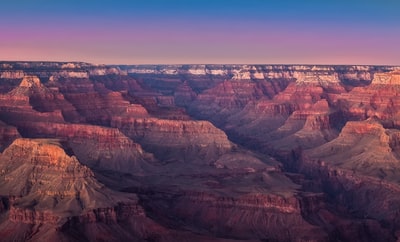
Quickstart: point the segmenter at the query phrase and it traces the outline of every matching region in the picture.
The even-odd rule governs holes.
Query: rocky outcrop
[[[119,129],[128,136],[132,138],[144,146],[146,150],[153,152],[158,157],[168,160],[180,159],[200,162],[204,162],[203,155],[209,158],[204,160],[208,162],[223,153],[230,150],[232,146],[225,133],[215,127],[210,123],[206,121],[163,120],[152,118],[147,118],[141,119],[125,117],[113,117],[111,126]]]
[[[338,96],[336,101],[347,117],[350,117],[350,120],[363,120],[372,117],[377,117],[382,123],[386,127],[390,128],[399,127],[399,120],[398,118],[399,114],[400,100],[397,95],[398,94],[400,81],[398,84],[399,75],[397,71],[386,73],[376,73],[375,76],[370,85],[363,87],[355,87],[348,93],[343,93]]]
[[[330,142],[314,149],[307,153],[310,158],[322,160],[327,163],[350,170],[357,174],[398,181],[397,174],[400,167],[398,164],[397,154],[392,149],[396,135],[392,131],[390,135],[377,120],[371,119],[361,122],[348,122],[342,130],[339,136]]]
[[[400,85],[400,72],[398,71],[393,71],[395,72],[385,73],[379,73],[375,74],[374,78],[372,81],[371,85]]]
[[[218,125],[222,125],[224,120],[225,120],[230,116],[238,112],[242,109],[249,103],[260,99],[266,96],[273,96],[281,87],[271,82],[266,82],[262,81],[258,82],[246,81],[225,81],[216,85],[216,86],[197,95],[196,99],[189,105],[189,112],[197,117],[209,119]]]
[[[106,188],[101,184],[95,180],[93,172],[88,168],[80,164],[78,160],[73,156],[67,155],[56,140],[40,140],[18,139],[4,151],[0,158],[1,173],[0,188],[0,192],[2,196],[11,196],[10,205],[12,208],[10,215],[10,220],[28,223],[46,223],[51,221],[57,223],[65,216],[72,216],[91,209],[105,207],[111,207],[117,204],[118,200],[129,202],[129,201],[136,202],[134,196],[130,198],[118,194]]]
[[[130,137],[135,137],[139,140],[145,143],[163,143],[163,140],[168,140],[167,146],[194,145],[203,146],[207,146],[214,143],[217,147],[231,149],[231,144],[224,133],[215,127],[210,123],[206,121],[185,121],[163,120],[152,118],[139,119],[131,118],[129,119],[116,117],[113,120],[112,126],[116,127],[128,133]],[[174,139],[171,137],[177,137]]]
[[[20,87],[25,88],[41,88],[42,86],[42,85],[39,78],[36,76],[24,76],[20,84]]]
[[[97,126],[76,124],[63,124],[39,122],[35,123],[28,122],[20,124],[19,128],[24,136],[38,138],[42,137],[53,138],[58,138],[68,142],[68,147],[79,160],[84,164],[94,169],[101,170],[115,171],[123,173],[140,174],[146,169],[150,169],[150,163],[155,161],[151,154],[146,153],[139,144],[134,142],[116,129]]]
[[[25,77],[22,81],[18,88],[14,89],[11,93],[11,95],[25,95],[29,97],[29,103],[32,107],[34,109],[40,112],[55,112],[60,111],[67,122],[77,122],[82,121],[82,117],[78,113],[74,106],[65,99],[64,95],[60,93],[58,87],[47,87],[43,85],[37,77],[32,79]]]
[[[110,121],[113,116],[126,114],[129,110],[130,102],[126,100],[121,92],[112,91],[106,88],[103,83],[92,82],[89,80],[76,81],[78,80],[65,80],[64,82],[60,82],[55,84],[63,95],[68,103],[73,106],[77,113],[84,118],[86,122],[94,124],[105,125],[109,125]]]
[[[45,87],[37,76],[25,76],[22,80],[19,86],[15,88],[6,94],[0,96],[1,103],[0,106],[0,113],[11,123],[16,124],[21,121],[21,115],[23,112],[24,119],[32,122],[39,121],[64,122],[64,118],[65,116],[67,121],[77,121],[81,119],[73,106],[65,100],[63,95],[56,90]]]
[[[307,109],[294,111],[284,124],[271,134],[271,137],[276,137],[276,140],[269,143],[276,149],[286,149],[290,150],[300,146],[305,149],[315,147],[323,144],[337,137],[338,131],[334,128],[338,120],[338,114],[329,108],[328,102],[324,99],[317,101],[312,107]],[[283,137],[285,138],[278,138]]]

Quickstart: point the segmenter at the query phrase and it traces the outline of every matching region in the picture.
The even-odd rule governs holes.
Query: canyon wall
[[[398,96],[400,67],[388,66],[272,65],[143,65],[107,66],[76,62],[0,62],[0,235],[7,241],[34,241],[53,240],[75,241],[80,238],[90,241],[323,241],[395,241],[400,238],[399,203],[400,100]]]

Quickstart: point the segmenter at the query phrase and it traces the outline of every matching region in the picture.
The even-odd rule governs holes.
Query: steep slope
[[[145,149],[155,154],[160,160],[169,161],[177,160],[194,162],[209,163],[213,160],[217,159],[223,153],[229,152],[232,146],[225,133],[215,127],[210,123],[206,121],[187,121],[165,120],[153,118],[148,118],[140,119],[129,117],[114,117],[112,121],[111,126],[118,128],[124,133],[144,146]]]
[[[67,142],[69,147],[82,163],[95,170],[115,171],[123,173],[139,174],[145,169],[151,169],[151,164],[156,161],[151,154],[145,152],[140,145],[134,142],[116,129],[92,125],[72,124],[65,124],[38,122],[33,123],[29,122],[25,122],[20,124],[19,128],[25,137],[42,138],[57,138]]]
[[[48,112],[57,112],[61,111],[63,117],[66,121],[77,122],[81,120],[81,118],[73,106],[69,102],[65,100],[64,96],[58,91],[58,88],[52,87],[49,88],[42,84],[41,80],[36,76],[24,76],[19,86],[13,89],[8,95],[14,98],[19,97],[27,97],[29,100],[29,105],[35,110],[43,113]]]
[[[11,238],[18,235],[7,234],[5,228],[13,228],[23,233],[19,234],[18,240],[31,238],[50,239],[57,235],[60,227],[67,222],[69,218],[80,216],[84,217],[93,214],[94,222],[104,220],[116,221],[115,208],[124,204],[128,206],[137,207],[137,198],[133,195],[126,195],[114,192],[106,188],[96,180],[90,169],[80,164],[76,158],[67,155],[56,140],[40,140],[18,139],[0,155],[1,178],[0,183],[0,193],[8,202],[9,209],[7,221],[1,224],[3,238]],[[38,226],[42,224],[52,229],[48,232],[40,230],[36,231],[35,226],[24,226],[26,224]],[[138,207],[137,214],[142,213]]]
[[[48,89],[42,85],[39,78],[35,76],[25,76],[22,80],[19,86],[15,88],[9,92],[0,96],[0,118],[9,124],[13,124],[14,125],[21,121],[21,116],[23,116],[25,121],[29,121],[33,122],[40,121],[48,121],[61,123],[65,122],[62,111],[59,109],[51,109],[47,111],[42,112],[34,109],[31,103],[31,96],[36,96],[34,95],[43,96],[46,100],[49,96],[51,100],[54,96],[53,93]],[[68,110],[68,104],[63,103],[66,107]],[[45,100],[43,103],[47,103]]]
[[[110,124],[111,117],[115,115],[120,115],[125,113],[130,104],[130,102],[124,99],[121,93],[112,91],[106,88],[103,83],[94,82],[89,79],[65,79],[56,84],[59,88],[60,92],[66,97],[64,98],[73,105],[79,114],[85,118],[87,123],[102,125],[106,126]]]
[[[399,128],[400,116],[399,110],[400,104],[400,98],[397,96],[400,89],[400,74],[397,70],[392,72],[375,74],[374,78],[371,83],[371,84],[365,87],[354,87],[349,93],[338,96],[337,102],[345,114],[347,116],[354,120],[362,120],[371,117],[375,117],[379,118],[385,127],[394,128]]]
[[[342,122],[341,112],[336,107],[332,106],[332,98],[342,92],[346,92],[336,74],[316,73],[312,73],[298,74],[298,78],[295,82],[291,82],[286,88],[277,94],[271,100],[265,97],[248,103],[247,105],[238,112],[229,116],[227,123],[224,127],[234,139],[234,140],[243,144],[247,144],[254,148],[268,150],[291,150],[299,148],[297,147],[308,148],[320,145],[336,137],[341,126]]]
[[[326,162],[326,164],[345,169],[350,170],[357,174],[380,178],[391,181],[400,182],[398,178],[399,161],[397,151],[396,138],[399,134],[397,130],[385,130],[381,124],[375,119],[369,119],[365,121],[352,121],[347,123],[337,138],[321,146],[307,152],[308,156],[313,159],[319,159]]]
[[[284,125],[278,128],[279,129],[271,134],[272,139],[276,138],[277,139],[269,143],[277,149],[292,149],[297,147],[308,148],[315,147],[325,143],[331,140],[337,136],[338,131],[334,129],[333,125],[335,125],[335,119],[337,115],[329,106],[328,102],[324,98],[323,100],[318,101],[311,107],[305,110],[300,110],[294,111],[290,117],[286,121]],[[278,138],[283,137],[285,138]]]
[[[384,224],[390,224],[393,234],[399,235],[400,225],[397,215],[400,207],[398,206],[400,199],[398,192],[400,189],[399,177],[400,171],[398,147],[398,138],[400,134],[398,130],[385,129],[377,118],[371,118],[365,121],[353,121],[347,123],[337,138],[319,147],[305,151],[299,165],[301,172],[325,184],[325,191],[330,194],[331,200],[348,209],[348,213],[357,218],[365,218],[374,219]]]
[[[118,195],[106,189],[96,181],[92,172],[86,167],[81,165],[75,157],[71,157],[67,155],[56,140],[40,140],[16,139],[11,146],[4,151],[1,157],[1,165],[2,175],[1,192],[3,196],[10,194],[11,196],[20,197],[12,204],[16,207],[27,208],[31,207],[40,210],[44,208],[50,208],[54,214],[62,216],[65,213],[74,214],[90,209],[115,205],[118,201]],[[38,204],[32,204],[33,200],[37,200]],[[90,193],[94,197],[89,197]]]

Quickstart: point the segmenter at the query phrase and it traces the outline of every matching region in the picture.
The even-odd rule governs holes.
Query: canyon
[[[96,65],[79,62],[0,62],[0,237],[5,241],[288,241],[400,241],[400,101],[400,66],[257,65]]]

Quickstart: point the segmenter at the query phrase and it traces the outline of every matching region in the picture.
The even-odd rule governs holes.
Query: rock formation
[[[107,66],[76,62],[0,62],[0,237],[6,241],[77,241],[238,241],[397,241],[400,237],[399,202],[400,112],[399,86],[400,67],[388,66],[248,65],[173,65]]]
[[[65,124],[38,122],[34,123],[30,122],[20,123],[19,127],[24,136],[36,138],[46,137],[51,138],[58,138],[68,143],[69,147],[82,163],[93,169],[135,174],[143,172],[143,169],[149,168],[151,162],[155,161],[152,155],[145,152],[140,145],[134,142],[116,129],[98,126],[75,124]]]
[[[137,204],[137,198],[133,195],[127,195],[109,190],[96,180],[92,171],[87,167],[80,164],[76,157],[67,155],[57,140],[41,139],[42,140],[16,139],[1,155],[0,174],[0,193],[8,202],[8,220],[21,228],[24,233],[14,236],[22,236],[17,240],[26,239],[34,235],[39,239],[53,238],[64,224],[68,222],[69,218],[90,216],[90,213],[100,213],[97,215],[93,214],[93,220],[88,222],[99,222],[103,220],[117,223],[115,210],[122,204],[138,207],[131,216],[143,214]],[[40,226],[42,224],[49,226],[51,231],[37,231],[42,237],[35,235],[35,230],[23,224]],[[2,230],[3,236],[6,231]]]
[[[163,120],[152,118],[146,118],[142,119],[125,117],[114,117],[110,125],[119,129],[128,136],[142,144],[148,150],[154,153],[158,157],[168,160],[188,160],[200,162],[209,162],[226,152],[230,151],[232,145],[225,133],[215,127],[210,123],[206,121],[187,121]]]

